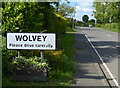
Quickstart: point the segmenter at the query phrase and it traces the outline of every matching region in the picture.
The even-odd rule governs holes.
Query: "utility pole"
[[[75,19],[76,7],[76,3],[75,5],[75,10],[73,14],[73,28],[75,28],[75,23],[76,19],[75,21],[76,17]]]
[[[97,19],[95,19],[95,24],[97,24]]]

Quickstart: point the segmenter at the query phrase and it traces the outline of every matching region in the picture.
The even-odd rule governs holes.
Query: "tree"
[[[95,23],[95,21],[96,20],[92,19],[88,21],[91,22]]]
[[[94,2],[93,8],[94,7],[95,7],[95,11],[93,11],[94,15],[94,17],[98,20],[99,20],[103,23],[109,23],[111,18],[112,23],[113,22],[118,22],[119,15],[120,3],[120,2]]]
[[[89,18],[88,15],[84,15],[82,18],[82,19],[84,22],[88,22]]]
[[[103,21],[101,22],[106,22],[106,15],[107,17],[106,13],[106,9],[107,3],[99,2],[94,2],[93,8],[94,7],[95,7],[95,11],[93,11],[94,15],[94,17],[98,20]],[[107,20],[108,20],[108,19],[107,18]]]
[[[107,17],[110,21],[110,18],[112,22],[118,22],[119,11],[120,7],[119,6],[120,2],[109,2],[106,8],[106,11]]]
[[[8,31],[13,32],[29,32],[27,31],[32,32],[41,32],[43,29],[44,13],[42,11],[45,9],[42,7],[46,7],[45,3],[29,2],[13,2],[7,3],[9,2],[4,2],[2,5],[3,9],[2,16],[2,26],[3,34]]]
[[[75,12],[75,8],[68,5],[69,4],[63,3],[60,5],[59,4],[58,13],[59,14],[64,17],[66,16],[70,16]]]

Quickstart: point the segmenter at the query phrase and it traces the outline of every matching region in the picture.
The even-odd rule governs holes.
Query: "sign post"
[[[11,49],[22,50],[55,50],[56,48],[56,38],[55,34],[51,33],[7,33],[7,49]]]
[[[44,59],[44,53],[42,49],[40,52],[41,59]]]
[[[40,53],[41,59],[44,59],[44,54],[43,50],[55,50],[56,48],[56,35],[53,33],[7,33],[7,49],[14,49],[18,50],[18,57],[20,56],[20,52],[19,50],[40,50]]]
[[[20,57],[20,51],[18,49],[18,57]]]
[[[44,59],[44,54],[43,50],[55,50],[56,48],[56,35],[53,33],[7,33],[7,42],[6,46],[7,44],[7,49],[16,50],[18,50],[18,57],[20,56],[20,52],[19,50],[40,50],[40,55],[41,59]],[[45,76],[47,76],[48,73],[47,68],[44,68],[45,72]]]

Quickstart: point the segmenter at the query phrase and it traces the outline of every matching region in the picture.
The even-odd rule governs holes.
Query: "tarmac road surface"
[[[96,28],[82,27],[76,27],[76,36],[80,36],[78,37],[82,40],[80,41],[79,39],[79,44],[77,40],[78,46],[83,46],[81,41],[83,40],[82,38],[83,36],[87,38],[87,39],[90,44],[88,45],[89,46],[85,45],[89,48],[91,45],[93,49],[91,50],[95,50],[93,52],[95,51],[94,55],[88,57],[91,57],[95,55],[95,53],[98,57],[97,62],[98,60],[98,65],[99,63],[101,70],[102,68],[103,73],[105,76],[108,82],[111,86],[117,86],[119,85],[118,66],[118,62],[119,58],[118,60],[119,53],[118,55],[119,44],[120,42],[118,42],[118,37],[119,33],[117,33],[101,29]],[[95,60],[91,60],[91,62],[95,62]],[[90,50],[87,51],[90,53],[92,52],[89,52]],[[96,59],[95,56],[94,58]],[[102,62],[101,60],[102,58]],[[86,56],[87,58],[87,55]]]

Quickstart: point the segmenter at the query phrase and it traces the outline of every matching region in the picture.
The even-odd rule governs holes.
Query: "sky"
[[[76,0],[72,1],[74,0],[68,0],[70,1],[69,5],[76,8],[75,18],[80,21],[82,21],[82,17],[85,15],[88,15],[90,21],[90,19],[95,19],[94,16],[92,16],[94,9],[94,7],[92,7],[93,3],[93,1],[91,0],[88,1],[84,0],[79,0],[81,1],[78,0],[74,1]],[[66,1],[61,1],[64,2]]]

